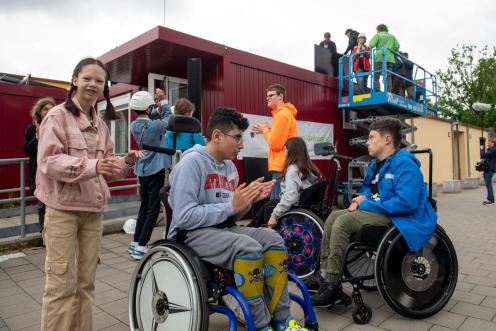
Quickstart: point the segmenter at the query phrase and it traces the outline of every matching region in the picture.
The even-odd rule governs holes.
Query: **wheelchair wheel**
[[[400,232],[394,227],[388,231],[382,240],[378,248],[375,269],[379,293],[391,308],[398,313],[409,318],[425,318],[433,315],[442,309],[447,303],[455,290],[458,272],[458,265],[456,253],[452,242],[441,227],[437,226],[431,240],[418,252],[414,253],[409,251],[408,247]]]
[[[364,276],[374,276],[375,270],[375,266],[376,252],[370,249],[356,249],[349,251],[346,260],[346,264],[344,268],[343,273],[346,278]],[[374,278],[366,280],[360,285],[360,289],[367,291],[375,291],[377,288],[375,277]]]
[[[206,286],[199,267],[185,246],[168,240],[159,241],[158,246],[151,248],[148,254],[144,256],[135,269],[131,282],[129,293],[129,317],[131,330],[208,330],[208,295]]]
[[[301,279],[307,278],[313,274],[319,263],[319,256],[323,233],[323,222],[316,214],[304,209],[295,209],[289,211],[280,217],[277,225],[275,229],[283,238],[288,251],[288,271],[295,275]]]

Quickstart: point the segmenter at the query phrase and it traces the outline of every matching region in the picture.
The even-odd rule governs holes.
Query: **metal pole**
[[[21,160],[20,165],[20,199],[21,197],[20,206],[20,218],[21,222],[20,233],[21,238],[25,237],[26,228],[25,223],[26,222],[25,217],[25,166],[24,168],[25,163],[24,160]]]
[[[470,143],[469,136],[470,138],[469,131],[469,126],[467,123],[466,128],[466,135],[467,153],[467,164],[468,174],[468,178],[471,178],[471,172],[470,155]]]
[[[456,122],[456,137],[457,155],[457,164],[458,180],[461,180],[461,173],[460,156],[460,148],[459,129],[459,124],[460,123]]]

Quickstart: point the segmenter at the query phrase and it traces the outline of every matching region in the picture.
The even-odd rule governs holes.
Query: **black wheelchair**
[[[410,252],[402,235],[394,226],[388,227],[365,225],[359,232],[354,234],[343,255],[341,282],[352,284],[353,290],[351,298],[355,305],[352,315],[354,321],[359,324],[367,324],[372,316],[372,308],[363,302],[360,290],[378,290],[385,302],[396,312],[406,317],[418,319],[428,317],[440,311],[447,303],[455,290],[458,272],[457,256],[453,244],[442,227],[438,224],[430,241],[418,252]],[[276,229],[285,240],[289,255],[288,270],[304,280],[318,270],[320,249],[323,233],[323,222],[331,212],[331,207],[337,191],[340,168],[339,160],[351,160],[347,157],[335,154],[333,147],[330,143],[315,144],[315,153],[319,155],[327,155],[331,156],[328,172],[325,179],[302,192],[299,205],[282,216]],[[436,204],[432,197],[432,152],[428,150],[416,150],[412,153],[429,153],[429,200],[436,210]]]
[[[248,331],[256,331],[252,316],[246,300],[236,288],[232,271],[215,266],[201,260],[195,252],[179,240],[168,240],[164,239],[153,243],[149,251],[141,260],[136,267],[131,280],[128,301],[130,330],[186,330],[191,331],[208,330],[210,314],[217,313],[223,314],[228,318],[230,331],[237,330],[237,320],[242,320]],[[309,294],[303,282],[297,277],[288,272],[288,280],[296,285],[302,296],[290,293],[290,299],[298,304],[303,309],[305,326],[310,330],[318,330],[318,325]],[[172,115],[167,128],[175,132],[200,132],[200,122],[190,117]],[[175,149],[171,149],[152,146],[143,146],[144,149],[177,156]],[[162,202],[167,209],[167,229],[173,214],[167,200],[167,194],[164,190],[161,196]],[[230,307],[236,306],[236,314]]]

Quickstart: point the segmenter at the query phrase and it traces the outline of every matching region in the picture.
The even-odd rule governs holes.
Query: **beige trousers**
[[[98,254],[102,233],[102,212],[64,211],[47,207],[43,236],[47,252],[45,264],[46,283],[42,306],[41,330],[63,331],[68,330],[92,330],[92,307],[94,299],[94,284],[98,258]]]

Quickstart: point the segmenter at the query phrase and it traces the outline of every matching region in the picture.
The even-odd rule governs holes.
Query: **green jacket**
[[[394,35],[388,33],[388,32],[383,31],[377,33],[371,40],[369,44],[369,48],[376,48],[375,58],[375,62],[382,62],[382,53],[380,50],[384,48],[389,49],[386,53],[386,61],[389,63],[395,63],[395,56],[390,50],[397,52],[400,48],[400,44]]]

